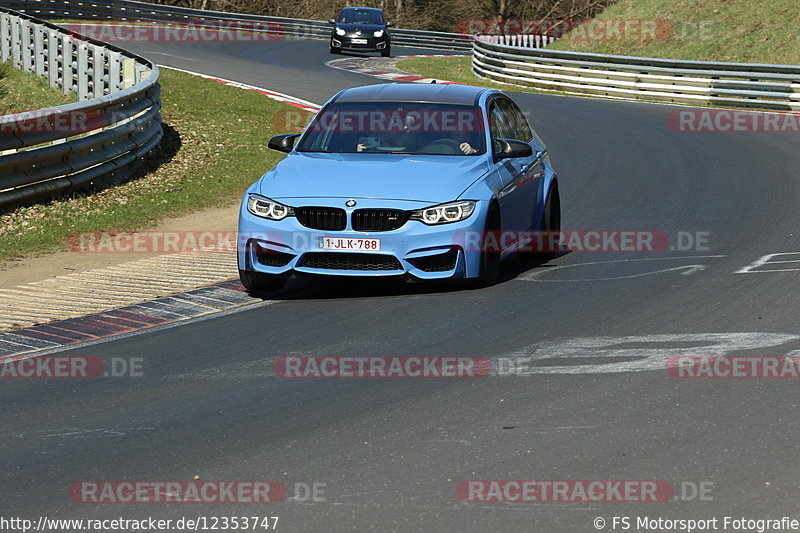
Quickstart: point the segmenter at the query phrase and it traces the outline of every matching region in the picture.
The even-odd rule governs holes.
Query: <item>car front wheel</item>
[[[553,249],[549,249],[543,254],[543,258],[553,257],[558,254],[559,240],[559,235],[551,237],[551,234],[556,234],[561,232],[561,214],[560,197],[557,182],[554,182],[548,194],[543,213],[541,224],[541,230],[548,245],[553,244]]]
[[[496,205],[492,205],[489,210],[481,242],[480,268],[478,277],[469,280],[469,285],[475,288],[487,287],[493,285],[497,282],[499,276],[501,259],[501,251],[499,247],[501,228],[500,210]]]

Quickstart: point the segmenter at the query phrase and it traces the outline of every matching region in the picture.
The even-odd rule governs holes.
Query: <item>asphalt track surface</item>
[[[765,518],[800,515],[798,390],[796,380],[675,379],[664,370],[664,357],[682,354],[707,355],[726,342],[729,354],[784,355],[800,348],[798,272],[735,273],[765,254],[800,251],[797,133],[680,133],[666,127],[673,107],[545,95],[513,94],[549,147],[560,180],[564,228],[708,232],[708,249],[651,253],[572,253],[534,267],[512,258],[504,265],[501,284],[478,291],[391,283],[293,281],[272,301],[235,313],[70,350],[63,354],[143,358],[145,378],[88,380],[5,380],[0,388],[2,485],[0,516],[80,518],[278,515],[282,531],[595,531],[594,517],[605,517],[610,532],[612,517],[720,518],[726,515]],[[125,44],[161,63],[281,91],[319,103],[343,87],[375,83],[375,79],[324,67],[330,57],[323,42],[287,41],[258,44]],[[526,350],[552,368],[524,376],[471,379],[290,380],[271,377],[273,359],[287,355],[471,355],[493,360]],[[101,505],[72,503],[66,487],[79,480],[190,480],[196,474],[204,480],[280,480],[294,493],[294,483],[326,483],[325,501],[257,505],[173,504]],[[596,479],[665,480],[674,485],[713,483],[711,499],[657,503],[464,503],[455,497],[456,483],[472,479],[588,480]],[[594,337],[625,337],[605,341],[613,350],[559,353],[557,347],[585,345]],[[607,364],[654,360],[645,369]],[[396,54],[422,53],[396,48]]]

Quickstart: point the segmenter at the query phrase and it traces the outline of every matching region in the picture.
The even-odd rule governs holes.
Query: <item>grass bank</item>
[[[606,39],[602,30],[591,32],[586,25],[578,27],[549,47],[555,49],[608,54],[710,61],[767,63],[800,65],[800,5],[797,0],[771,0],[767,2],[748,0],[707,0],[701,3],[694,0],[618,0],[595,18],[608,21],[599,28],[617,28],[626,21],[631,21],[633,30],[616,34],[610,30]],[[399,63],[398,67],[409,73],[475,85],[537,92],[533,89],[491,82],[471,73],[471,57],[435,57],[431,58],[410,58]],[[636,31],[649,23],[656,31]]]
[[[511,89],[518,92],[544,92],[533,88],[499,83],[475,75],[471,70],[471,56],[441,56],[437,57],[419,57],[402,60],[396,65],[399,69],[412,74],[466,84],[507,90]]]
[[[588,37],[588,30],[577,28],[550,46],[556,49],[609,54],[730,62],[745,62],[800,65],[800,5],[797,0],[705,0],[701,2],[694,0],[620,0],[599,14],[596,19],[611,21],[652,21],[658,29],[655,39],[633,33],[613,39],[593,39]]]
[[[62,105],[76,101],[76,97],[73,93],[66,95],[59,89],[51,88],[46,80],[34,74],[24,72],[14,67],[10,62],[0,63],[0,115],[4,115]]]

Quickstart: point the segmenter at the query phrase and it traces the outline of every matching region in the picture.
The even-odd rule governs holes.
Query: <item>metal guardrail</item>
[[[49,198],[67,192],[89,189],[98,184],[127,179],[134,173],[148,154],[157,148],[163,135],[160,112],[159,68],[147,60],[114,46],[89,39],[24,14],[0,6],[0,61],[11,60],[16,67],[46,78],[52,87],[78,93],[80,102],[46,109],[0,116],[0,209]]]
[[[112,0],[105,2],[62,0],[2,0],[2,5],[45,19],[64,19],[103,20],[183,24],[190,24],[194,27],[218,28],[221,21],[239,24],[238,28],[273,34],[278,37],[329,40],[333,26],[324,21],[285,18],[175,7],[128,0]],[[470,51],[473,38],[469,35],[393,28],[390,31],[393,45],[437,50]]]
[[[518,47],[531,48],[544,48],[556,41],[555,37],[544,34],[480,34],[474,36],[476,40],[497,44],[501,44]]]
[[[749,108],[785,110],[800,110],[800,66],[736,63],[724,63],[630,57],[517,47],[477,40],[473,44],[472,70],[476,75],[496,81],[574,94],[696,105],[720,105]]]

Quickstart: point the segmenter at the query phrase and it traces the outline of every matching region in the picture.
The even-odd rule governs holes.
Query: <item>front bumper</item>
[[[378,38],[371,36],[370,37],[351,35],[347,35],[343,36],[333,35],[330,41],[330,46],[335,49],[340,50],[370,52],[380,52],[385,50],[389,45],[389,41],[386,35]],[[366,40],[366,43],[353,43],[352,39],[359,39]]]
[[[459,279],[478,276],[481,254],[465,242],[465,236],[480,232],[484,229],[485,209],[484,202],[478,202],[477,208],[470,218],[460,222],[430,227],[417,220],[410,220],[398,229],[387,231],[353,231],[349,223],[353,209],[346,208],[348,222],[347,229],[340,231],[326,231],[305,227],[294,217],[288,217],[280,221],[272,221],[255,216],[248,212],[244,202],[240,210],[238,246],[238,269],[285,276],[296,274],[373,277],[404,276],[424,280]],[[380,251],[334,251],[322,249],[320,240],[322,236],[329,237],[380,239]],[[358,209],[375,208],[412,210],[430,206],[429,203],[367,199],[359,199]],[[278,200],[292,207],[303,205],[343,208],[343,199],[304,199],[300,201]]]

